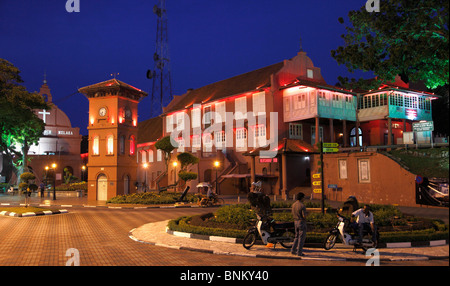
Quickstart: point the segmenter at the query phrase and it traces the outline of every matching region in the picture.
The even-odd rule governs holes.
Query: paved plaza
[[[168,233],[166,230],[167,220],[185,215],[191,215],[206,212],[203,208],[187,206],[161,206],[145,208],[141,206],[109,206],[104,203],[89,204],[85,198],[58,198],[54,200],[32,197],[30,203],[35,206],[44,205],[53,209],[67,209],[68,213],[37,217],[18,218],[0,216],[0,254],[0,265],[39,265],[64,266],[69,259],[66,253],[69,249],[75,249],[79,251],[81,265],[103,266],[114,265],[163,265],[180,266],[193,265],[228,266],[263,265],[331,265],[352,265],[364,265],[369,257],[361,252],[354,253],[351,249],[340,247],[327,251],[320,248],[305,247],[306,256],[301,258],[291,256],[288,251],[278,246],[274,249],[256,245],[249,250],[244,249],[240,243],[233,243],[221,238],[210,240],[194,239],[183,233]],[[411,263],[432,262],[448,264],[449,249],[448,240],[431,242],[433,246],[425,247],[412,247],[382,248],[378,249],[381,262],[398,263]],[[22,204],[22,198],[2,195],[0,199],[0,203],[5,206],[14,206]]]

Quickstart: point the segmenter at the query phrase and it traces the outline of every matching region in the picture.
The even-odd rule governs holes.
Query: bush
[[[215,214],[210,213],[191,217],[183,217],[169,222],[168,226],[171,230],[198,234],[242,238],[245,236],[247,228],[253,224],[252,219],[256,219],[256,216],[251,209],[249,204],[240,204],[236,205],[229,205],[220,207]],[[392,216],[396,216],[402,220],[407,224],[413,222],[419,223],[422,229],[416,230],[412,227],[407,231],[384,231],[379,228],[380,232],[380,242],[385,242],[422,241],[444,239],[448,238],[449,233],[448,228],[442,221],[408,217],[404,216],[396,207],[375,205],[372,209],[374,214],[377,225],[381,224],[385,230],[390,229],[385,226],[392,226]],[[325,239],[329,231],[336,225],[337,219],[335,213],[308,213],[308,229],[306,243],[322,243]],[[294,220],[290,211],[284,212],[274,213],[273,218],[279,222],[283,221],[286,222]]]
[[[145,193],[135,193],[127,195],[120,195],[112,198],[107,201],[107,203],[122,204],[172,204],[176,202],[180,197],[182,193],[170,192],[164,192],[160,193],[156,192],[149,192]],[[183,200],[190,202],[198,202],[198,196],[193,194],[188,193]]]

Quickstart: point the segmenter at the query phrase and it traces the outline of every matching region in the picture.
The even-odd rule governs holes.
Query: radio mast
[[[151,96],[151,105],[150,112],[152,117],[159,116],[162,112],[162,107],[168,105],[173,98],[170,65],[170,60],[168,38],[168,34],[167,15],[166,11],[165,0],[158,0],[159,3],[153,7],[153,12],[157,17],[156,49],[156,50],[153,56],[154,62],[154,70],[147,70],[147,78],[153,80],[153,84]]]

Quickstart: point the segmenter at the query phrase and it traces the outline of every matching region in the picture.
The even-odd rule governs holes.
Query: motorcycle
[[[331,230],[329,235],[324,243],[324,249],[328,250],[334,247],[338,236],[344,244],[348,246],[354,246],[353,251],[355,251],[358,247],[363,249],[364,252],[371,248],[376,248],[379,236],[378,232],[375,233],[376,238],[375,242],[368,236],[371,231],[367,229],[363,229],[363,236],[361,244],[358,242],[358,238],[359,234],[355,229],[355,234],[349,234],[347,231],[347,225],[349,225],[350,221],[349,219],[339,214],[337,214],[339,220],[335,227]]]
[[[293,222],[281,223],[276,223],[273,219],[269,218],[264,219],[257,215],[256,225],[248,229],[248,232],[244,238],[243,243],[243,248],[250,249],[254,245],[259,235],[260,236],[264,245],[267,245],[268,243],[272,243],[275,249],[276,243],[280,243],[283,247],[288,249],[292,248],[292,246],[295,236],[295,227]]]

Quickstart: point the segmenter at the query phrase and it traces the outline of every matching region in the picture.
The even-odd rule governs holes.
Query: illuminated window
[[[99,137],[97,136],[96,135],[93,139],[93,143],[92,147],[93,155],[99,155]]]
[[[218,123],[225,122],[225,118],[226,110],[225,103],[224,101],[215,104],[215,123]]]
[[[142,163],[146,163],[147,161],[147,152],[143,150],[141,152],[141,161]]]
[[[149,151],[149,162],[154,162],[154,157],[153,150],[149,150],[148,153]]]
[[[201,127],[200,122],[202,121],[200,120],[201,114],[201,109],[199,108],[194,108],[191,113],[192,119],[192,128],[199,127]]]
[[[134,136],[130,136],[129,143],[130,141],[130,148],[129,153],[130,155],[134,155],[135,153],[135,138]]]
[[[311,69],[307,69],[307,77],[309,78],[313,78],[313,70]]]
[[[203,151],[206,152],[211,152],[212,150],[213,141],[212,143],[212,137],[210,133],[206,133],[204,134],[203,135]]]
[[[246,118],[247,108],[247,101],[245,95],[244,97],[236,98],[235,101],[235,119],[237,120]]]
[[[107,153],[108,155],[112,155],[114,152],[114,146],[113,139],[113,135],[109,135],[107,138]]]

